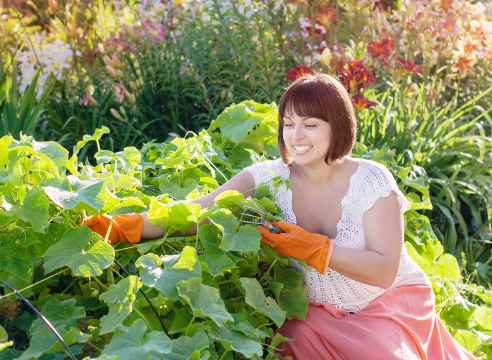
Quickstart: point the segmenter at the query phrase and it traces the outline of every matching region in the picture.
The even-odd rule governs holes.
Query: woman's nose
[[[302,126],[295,126],[293,134],[293,138],[296,139],[300,139],[304,137],[303,130],[302,131]]]

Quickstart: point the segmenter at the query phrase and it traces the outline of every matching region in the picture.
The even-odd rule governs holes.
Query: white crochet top
[[[430,284],[430,281],[421,268],[410,257],[404,245],[403,247],[398,274],[392,286],[388,289],[368,285],[349,278],[329,268],[324,276],[312,267],[307,272],[302,265],[294,259],[290,257],[293,267],[303,275],[306,294],[310,302],[329,303],[347,312],[357,313],[388,290],[404,285],[415,284]],[[398,195],[402,202],[404,212],[410,208],[410,203],[398,188],[395,179],[387,168],[383,165],[370,160],[360,159],[359,165],[355,173],[351,176],[349,189],[342,201],[342,217],[337,226],[337,235],[334,240],[336,245],[344,247],[362,250],[366,248],[362,222],[363,213],[370,209],[378,198],[388,196],[392,190]],[[265,170],[271,170],[284,179],[290,178],[290,168],[280,159],[261,162],[245,168],[254,176],[256,187],[262,182],[272,184],[272,174]],[[286,185],[281,185],[278,190],[275,202],[286,215],[285,221],[297,225],[296,217],[292,209],[292,192],[290,188],[286,192]],[[272,185],[269,190],[273,194],[275,190]]]

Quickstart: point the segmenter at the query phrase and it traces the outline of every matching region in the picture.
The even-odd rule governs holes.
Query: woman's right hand
[[[113,223],[111,229],[108,239],[111,244],[119,242],[136,243],[140,241],[144,223],[142,215],[135,213],[130,213],[128,214],[118,215],[114,217]],[[80,225],[87,226],[93,231],[97,233],[104,239],[111,223],[111,217],[107,215],[101,215],[99,216],[93,216],[83,221]]]

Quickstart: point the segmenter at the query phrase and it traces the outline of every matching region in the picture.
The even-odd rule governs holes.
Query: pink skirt
[[[359,313],[351,314],[325,303],[310,303],[306,318],[302,320],[295,319],[287,320],[277,331],[284,336],[296,339],[294,342],[282,343],[278,346],[279,352],[282,356],[290,356],[298,360],[390,360],[394,359],[415,360],[463,360],[476,359],[473,355],[462,347],[450,334],[435,312],[435,298],[431,287],[427,285],[406,285],[388,291],[370,304]]]

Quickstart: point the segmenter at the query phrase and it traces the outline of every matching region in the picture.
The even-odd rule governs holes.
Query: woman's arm
[[[380,198],[376,201],[372,208],[364,213],[362,222],[366,244],[366,250],[351,249],[335,245],[329,265],[330,268],[354,280],[370,285],[385,288],[391,287],[397,275],[404,241],[404,221],[400,198],[392,191],[389,196]]]
[[[209,207],[214,205],[214,199],[221,193],[227,190],[235,190],[241,193],[246,197],[253,196],[255,189],[255,181],[253,176],[247,170],[243,170],[242,172],[232,178],[227,182],[207,195],[196,199],[186,201],[186,202],[200,204],[202,209]],[[164,229],[150,223],[148,217],[148,211],[141,214],[143,218],[143,227],[141,237],[143,239],[152,239],[162,237],[164,234]],[[197,226],[196,224],[184,235],[178,232],[168,235],[171,237],[188,236],[195,235],[197,231]],[[206,219],[200,224],[208,223],[208,219]]]

